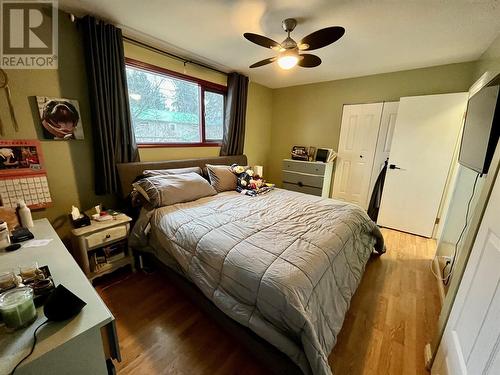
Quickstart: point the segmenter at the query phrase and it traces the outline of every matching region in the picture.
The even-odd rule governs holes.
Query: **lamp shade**
[[[253,167],[253,169],[254,173],[260,177],[264,176],[263,175],[263,166],[261,166],[257,165]]]

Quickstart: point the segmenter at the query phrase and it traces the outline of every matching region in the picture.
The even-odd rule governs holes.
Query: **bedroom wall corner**
[[[484,52],[476,63],[474,74],[474,81],[478,79],[483,73],[489,70],[495,70],[500,71],[500,34],[499,34],[485,52]]]
[[[248,92],[248,97],[246,119],[245,141],[244,152],[247,156],[249,165],[262,165],[264,168],[264,174],[267,180],[268,175],[271,147],[272,102],[272,94],[273,90],[269,88],[254,82],[250,82]]]

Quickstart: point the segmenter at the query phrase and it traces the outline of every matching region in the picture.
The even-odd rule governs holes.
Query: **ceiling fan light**
[[[299,58],[297,55],[285,55],[278,58],[277,62],[281,69],[288,70],[292,68],[297,65]]]

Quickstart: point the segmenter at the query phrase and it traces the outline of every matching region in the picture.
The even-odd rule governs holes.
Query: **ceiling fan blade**
[[[345,31],[344,27],[337,26],[333,26],[335,27],[330,27],[319,30],[310,34],[305,37],[298,43],[301,50],[306,50],[308,51],[321,48],[326,46],[338,40],[344,35]]]
[[[301,59],[298,61],[297,65],[301,66],[302,67],[310,68],[315,67],[320,65],[322,61],[321,60],[318,56],[310,54],[304,54],[300,55]]]
[[[273,58],[268,58],[257,62],[251,65],[249,68],[254,68],[266,65],[271,63],[275,61],[276,59],[276,57],[271,57]]]
[[[266,48],[271,48],[271,49],[275,48],[279,49],[281,48],[280,44],[273,40],[264,36],[252,33],[244,33],[243,36],[248,40],[256,44]]]

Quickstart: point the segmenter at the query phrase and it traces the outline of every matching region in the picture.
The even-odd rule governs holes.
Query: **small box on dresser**
[[[303,161],[288,159],[284,159],[282,164],[283,188],[285,189],[304,193],[324,197],[329,197],[333,168],[333,163]]]

